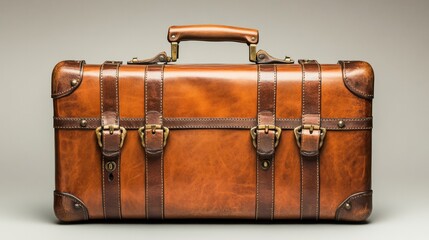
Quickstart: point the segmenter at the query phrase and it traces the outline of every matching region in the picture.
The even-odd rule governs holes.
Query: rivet
[[[80,126],[82,127],[86,127],[87,125],[87,120],[83,119],[81,119],[80,122]]]
[[[176,35],[172,34],[174,35],[171,35],[171,38],[174,39],[176,38]]]
[[[251,40],[254,41],[255,39],[254,35],[253,37],[252,35]]]
[[[106,163],[105,166],[106,171],[111,172],[113,172],[116,168],[116,163],[112,161],[110,161]]]
[[[263,160],[261,164],[262,165],[262,169],[265,170],[267,170],[270,166],[270,161],[268,160]]]
[[[72,79],[70,83],[71,85],[72,86],[76,86],[78,84],[78,80],[74,79],[73,80]]]
[[[265,55],[263,54],[259,54],[258,57],[260,59],[264,59],[265,57]]]
[[[350,210],[352,207],[352,205],[351,204],[347,202],[344,207],[345,207],[346,210]]]
[[[339,128],[344,128],[345,126],[345,122],[342,120],[338,121],[338,124],[337,124]]]
[[[75,203],[74,206],[74,208],[80,208],[82,206],[78,203]]]

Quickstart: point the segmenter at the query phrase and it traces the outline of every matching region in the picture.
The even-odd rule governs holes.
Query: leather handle
[[[179,45],[180,41],[218,41],[228,41],[233,42],[246,43],[249,47],[249,61],[256,62],[256,45],[259,40],[259,35],[258,30],[252,29],[235,27],[231,26],[217,25],[186,25],[184,26],[171,26],[168,31],[167,39],[171,44],[171,56],[170,60],[174,62],[178,59],[179,51]]]
[[[252,44],[257,44],[259,40],[259,35],[258,30],[254,29],[236,27],[232,26],[216,25],[185,25],[183,26],[171,26],[168,31],[168,35],[167,37],[169,42],[192,41],[227,41],[245,43],[249,45]]]

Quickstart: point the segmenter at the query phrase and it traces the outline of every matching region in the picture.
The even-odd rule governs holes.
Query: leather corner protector
[[[62,61],[57,64],[54,68],[52,74],[52,90],[51,97],[55,99],[66,96],[70,94],[77,89],[82,81],[83,73],[83,67],[86,61],[81,60],[77,61],[73,60],[65,60],[67,61]]]
[[[370,64],[366,62],[362,61],[337,61],[341,66],[343,76],[343,80],[345,85],[351,92],[359,97],[366,99],[373,99],[374,95],[374,73],[372,68]]]
[[[62,222],[68,223],[69,222],[75,222],[84,221],[89,219],[88,211],[84,203],[79,199],[73,195],[69,193],[60,192],[58,191],[54,191],[54,211],[57,218]]]
[[[372,211],[372,190],[363,192],[359,192],[351,195],[339,205],[336,211],[336,215],[335,219],[338,221],[361,222],[366,220],[370,215]]]

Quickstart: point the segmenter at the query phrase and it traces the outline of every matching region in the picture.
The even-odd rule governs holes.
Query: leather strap
[[[197,117],[189,118],[169,118],[165,117],[163,120],[163,124],[170,129],[250,129],[257,124],[256,118],[201,118]],[[370,130],[372,127],[372,117],[368,117],[366,118],[329,118],[321,119],[322,123],[322,126],[329,130],[345,131],[346,130]],[[78,118],[54,117],[54,128],[59,129],[94,129],[100,126],[100,118]],[[301,118],[277,118],[276,121],[277,126],[286,129],[292,130],[296,127],[301,125]],[[121,126],[127,129],[138,129],[145,124],[144,118],[120,118]]]
[[[306,220],[318,220],[319,216],[319,146],[321,134],[321,130],[314,128],[315,125],[320,127],[321,122],[320,118],[321,104],[321,71],[320,66],[316,60],[298,60],[302,67],[302,74],[303,78],[302,85],[302,117],[301,144],[300,152],[301,158],[301,219]],[[303,126],[313,126],[313,127],[305,127]]]
[[[101,111],[102,151],[102,184],[104,217],[107,219],[120,219],[121,217],[120,175],[120,147],[121,133],[119,128],[110,128],[107,126],[119,126],[119,95],[118,97],[119,72],[120,62],[106,62],[101,66],[100,75]]]
[[[145,156],[146,178],[146,219],[157,220],[163,219],[164,215],[163,180],[163,153],[164,141],[163,143],[164,132],[162,128],[154,128],[149,126],[159,125],[163,127],[163,81],[164,65],[147,65],[145,72],[145,130]]]
[[[256,142],[257,156],[257,173],[256,220],[272,220],[274,216],[274,164],[275,138],[276,130],[270,129],[268,128],[262,129],[258,127],[256,130],[257,144]],[[258,126],[276,126],[276,120],[275,114],[276,104],[276,84],[277,70],[275,65],[258,65],[258,111],[257,120]]]

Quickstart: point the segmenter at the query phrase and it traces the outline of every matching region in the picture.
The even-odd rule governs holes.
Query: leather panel
[[[255,167],[256,157],[255,150],[249,137],[249,130],[238,130],[234,131],[217,129],[219,130],[178,130],[170,133],[168,143],[165,149],[165,218],[175,219],[186,218],[203,218],[207,219],[224,218],[255,219],[256,175]],[[186,149],[186,151],[177,151],[177,149]]]

